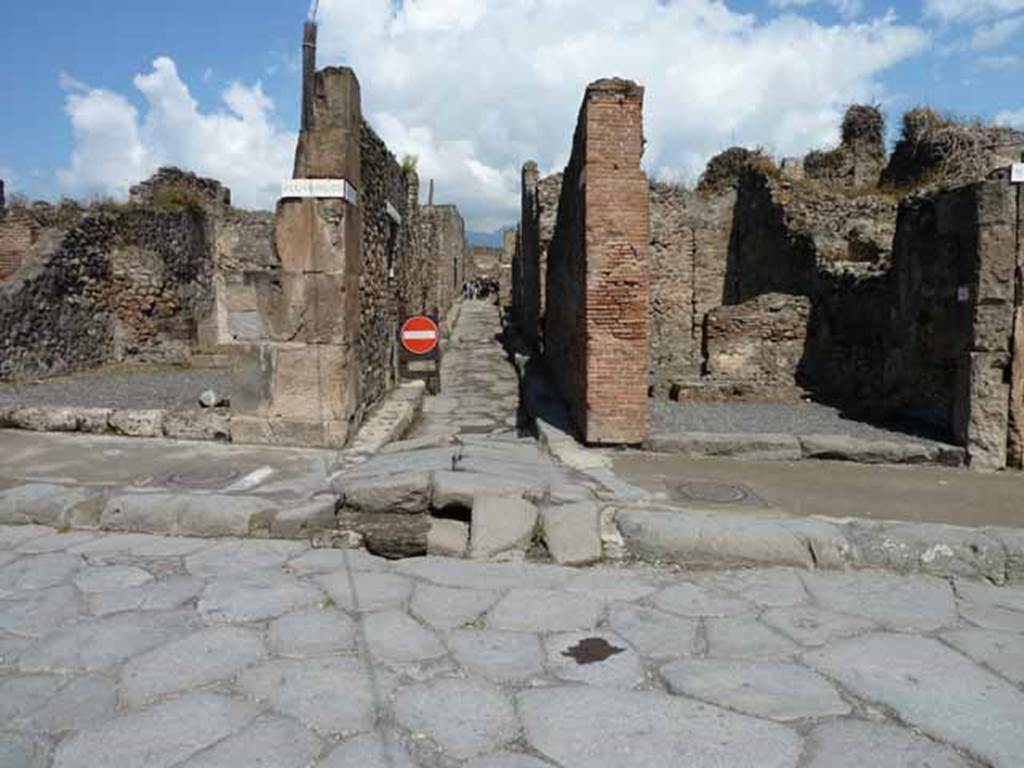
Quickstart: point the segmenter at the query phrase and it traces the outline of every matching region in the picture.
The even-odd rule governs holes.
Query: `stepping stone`
[[[572,504],[545,508],[542,513],[545,539],[549,551],[556,562],[565,565],[583,565],[600,561],[603,552],[600,534],[600,508],[595,502],[585,502],[577,504]]]
[[[750,662],[693,660],[676,662],[662,668],[661,673],[671,692],[705,701],[748,714],[780,721],[788,721],[848,714],[852,710],[839,696],[834,686],[821,676],[799,665],[773,662]]]
[[[526,550],[536,530],[538,515],[537,507],[523,499],[484,494],[474,497],[472,509],[472,522],[470,532],[470,553],[473,558],[486,559],[513,549]]]

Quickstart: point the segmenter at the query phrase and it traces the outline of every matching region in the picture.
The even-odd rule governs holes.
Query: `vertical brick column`
[[[274,243],[281,269],[259,276],[255,291],[264,340],[237,351],[231,439],[236,442],[341,447],[347,442],[360,401],[357,348],[360,324],[360,275],[362,267],[362,209],[344,199],[281,199],[276,210]],[[328,68],[315,73],[312,110],[306,130],[300,134],[295,161],[295,177],[346,179],[358,189],[362,189],[360,135],[362,121],[359,83],[351,68]]]
[[[545,363],[567,404],[582,438],[590,444],[633,444],[642,442],[648,435],[649,319],[649,183],[640,165],[643,149],[643,88],[628,80],[599,80],[588,87],[580,113],[571,159],[564,173],[556,225],[547,258],[544,334]]]

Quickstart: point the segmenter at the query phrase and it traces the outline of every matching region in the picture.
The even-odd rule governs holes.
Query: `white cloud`
[[[1001,125],[1024,130],[1024,108],[1016,110],[1009,110],[1001,112],[995,116],[994,121],[997,125]]]
[[[1007,18],[990,24],[978,26],[973,32],[971,39],[971,47],[975,50],[990,50],[1002,47],[1016,37],[1024,28],[1024,15]]]
[[[863,0],[772,0],[772,5],[778,8],[785,9],[796,7],[804,7],[813,5],[819,2],[825,2],[834,8],[843,18],[851,19],[859,15],[863,10],[864,5]]]
[[[290,175],[296,136],[279,129],[272,120],[274,106],[259,83],[249,86],[234,82],[221,94],[227,111],[202,113],[170,58],[158,58],[151,72],[137,76],[133,83],[145,98],[146,108],[143,118],[125,96],[100,89],[90,88],[67,77],[61,80],[69,90],[65,108],[71,120],[75,143],[69,166],[57,174],[62,189],[75,195],[108,194],[123,198],[131,185],[148,176],[160,165],[175,165],[218,179],[231,188],[235,204],[251,207],[266,207],[272,203],[281,179]]]
[[[1024,10],[1024,0],[925,0],[924,7],[926,15],[948,22],[975,22],[993,18],[1019,11]]]
[[[632,78],[646,86],[647,169],[660,177],[695,179],[709,155],[733,143],[762,144],[779,154],[793,154],[836,141],[842,109],[849,103],[885,96],[877,78],[886,68],[921,51],[928,41],[924,31],[900,24],[890,15],[865,23],[826,26],[792,14],[764,22],[711,0],[406,0],[397,10],[391,0],[321,0],[320,64],[351,64],[360,77],[365,114],[396,154],[417,154],[422,177],[437,179],[437,199],[457,202],[474,229],[490,230],[518,218],[519,170],[525,159],[536,159],[544,171],[560,170],[566,161],[583,89],[594,78],[617,75]]]

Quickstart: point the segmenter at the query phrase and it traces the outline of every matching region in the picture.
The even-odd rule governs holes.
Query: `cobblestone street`
[[[450,346],[442,360],[442,395],[426,399],[420,422],[411,437],[424,437],[447,434],[498,434],[515,431],[518,400],[518,383],[515,373],[496,337],[501,331],[498,307],[489,301],[472,300],[463,303],[459,320],[452,334]]]
[[[686,574],[646,567],[573,569],[537,564],[494,564],[430,558],[388,562],[358,551],[314,550],[295,542],[180,539],[133,534],[60,533],[39,526],[0,528],[1,766],[12,767],[306,766],[518,768],[620,766],[826,767],[876,765],[889,767],[1020,766],[1024,745],[1024,590],[876,572],[830,573],[775,569]]]
[[[637,564],[576,569],[535,562],[479,562],[433,557],[388,561],[359,550],[312,549],[306,542],[182,538],[74,531],[27,525],[0,527],[0,764],[6,768],[171,768],[270,766],[277,768],[610,768],[664,766],[703,768],[948,768],[1018,768],[1024,759],[1024,589],[974,581],[871,571],[830,572],[787,568],[694,571]],[[495,307],[477,302],[466,304],[444,363],[445,394],[428,400],[414,440],[461,432],[469,449],[489,451],[482,465],[525,460],[525,441],[511,438],[517,403],[515,374],[494,338],[498,327]],[[530,453],[530,473],[569,496],[570,478]],[[397,468],[417,458],[412,449],[382,456]]]

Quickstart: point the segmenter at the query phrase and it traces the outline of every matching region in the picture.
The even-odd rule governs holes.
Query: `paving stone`
[[[563,768],[615,768],[657,766],[686,766],[690,768],[795,768],[800,757],[802,744],[799,736],[787,727],[656,692],[639,692],[576,686],[537,689],[519,693],[517,697],[527,743]]]
[[[312,549],[298,557],[289,561],[287,565],[288,569],[299,575],[332,573],[338,571],[387,571],[390,567],[390,561],[360,549]]]
[[[956,745],[991,763],[996,768],[1009,768],[1019,765],[1024,749],[1024,734],[1020,713],[1024,711],[1024,693],[995,675],[977,666],[961,655],[931,638],[879,633],[849,640],[803,656],[806,662],[839,682],[858,696],[891,707],[903,721],[942,741]]]
[[[403,607],[412,592],[412,582],[403,576],[387,573],[365,572],[356,572],[350,573],[345,571],[317,577],[313,580],[322,587],[338,607],[344,610],[356,612],[369,612]]]
[[[55,753],[54,768],[96,768],[107,765],[122,768],[167,768],[180,763],[191,756],[242,728],[257,715],[258,709],[252,704],[223,696],[200,692],[191,694],[111,721],[97,728],[78,732],[61,742]]]
[[[36,523],[55,526],[65,522],[76,507],[89,502],[94,496],[94,491],[48,483],[28,483],[0,491],[0,523],[11,523],[15,524]],[[37,526],[27,526],[22,535],[26,540],[34,535]],[[39,535],[53,535],[53,529],[47,529]]]
[[[204,587],[204,582],[194,577],[177,575],[173,575],[150,583],[142,589],[142,599],[138,607],[142,610],[167,610],[180,607],[198,597]]]
[[[281,656],[297,658],[330,654],[353,650],[355,646],[355,623],[345,614],[332,608],[314,607],[282,616],[271,623],[268,632],[268,645],[274,653]]]
[[[448,641],[452,654],[462,667],[471,673],[500,683],[525,680],[543,673],[545,655],[539,639],[535,635],[518,632],[502,632],[486,630],[465,629],[452,632]]]
[[[31,539],[54,534],[54,530],[50,527],[39,525],[2,525],[0,529],[0,548],[13,548]],[[50,486],[52,495],[56,496],[61,493],[61,486]],[[4,498],[15,489],[11,489],[3,492]]]
[[[186,566],[189,572],[197,576],[211,578],[278,567],[309,550],[308,545],[296,542],[248,540],[224,542],[187,557]]]
[[[600,507],[594,502],[589,502],[545,507],[543,511],[543,521],[545,542],[552,557],[557,563],[564,565],[584,565],[599,561],[603,553],[600,532]]]
[[[422,626],[404,612],[392,610],[379,613],[366,614],[362,618],[363,631],[371,658],[401,663],[423,661],[438,658],[445,655],[447,651],[435,634]]]
[[[380,512],[416,514],[425,512],[431,507],[431,478],[429,472],[400,472],[395,474],[346,482],[343,478],[334,488],[344,496],[344,506],[366,512]]]
[[[56,586],[69,580],[86,563],[81,557],[62,553],[53,553],[31,556],[25,556],[7,565],[0,569],[0,597],[12,596],[20,591],[43,589]]]
[[[220,578],[208,584],[201,594],[197,609],[210,622],[243,623],[271,618],[322,602],[325,598],[324,594],[312,584],[271,570],[271,572],[252,572]]]
[[[446,631],[475,622],[497,601],[499,593],[494,591],[442,587],[427,583],[417,583],[409,606],[412,614],[439,630]]]
[[[336,521],[335,512],[336,500],[332,494],[327,499],[321,498],[279,511],[275,514],[270,524],[270,534],[273,538],[284,539],[299,539],[306,540],[319,531],[333,529]]]
[[[658,608],[678,615],[690,617],[727,617],[747,614],[753,610],[753,606],[747,601],[689,583],[683,582],[667,588],[657,593],[650,601]]]
[[[645,676],[640,660],[635,652],[620,637],[608,632],[578,632],[549,636],[545,642],[548,669],[559,679],[578,682],[601,687],[633,688],[643,683]]]
[[[448,557],[465,557],[469,546],[470,528],[468,524],[457,520],[432,518],[427,536],[427,551],[429,555]]]
[[[1018,633],[972,628],[942,633],[941,638],[954,647],[977,662],[986,666],[1019,686],[1024,686],[1024,637]]]
[[[467,508],[472,508],[474,497],[483,494],[495,494],[503,496],[541,498],[546,490],[545,483],[538,481],[532,481],[471,472],[454,472],[446,470],[432,472],[432,502],[435,508],[441,509],[448,506],[458,505]]]
[[[317,768],[418,768],[397,736],[389,732],[377,732],[365,734],[343,742],[326,758],[317,764]]]
[[[875,630],[879,627],[873,622],[862,617],[841,614],[812,605],[799,605],[766,610],[760,617],[762,622],[801,644],[810,647],[823,646],[834,641]]]
[[[957,616],[952,590],[946,581],[932,576],[900,575],[874,571],[836,573],[819,571],[802,575],[808,590],[814,599],[824,608],[869,619],[886,628],[900,630],[932,631],[956,623]]]
[[[69,585],[63,585],[55,588],[29,591],[17,598],[4,601],[0,613],[0,630],[31,637],[41,637],[50,633],[77,618],[82,609],[81,600],[76,589]]]
[[[562,587],[579,572],[566,568],[535,564],[511,563],[493,563],[451,560],[447,558],[427,557],[399,561],[395,567],[397,571],[443,586],[498,590],[520,587]]]
[[[184,763],[181,768],[224,768],[228,766],[244,766],[248,768],[305,768],[312,764],[322,749],[322,743],[313,733],[292,720],[269,715],[262,715],[254,720],[244,730],[229,737]]]
[[[403,688],[398,691],[393,708],[397,722],[414,733],[422,733],[429,737],[452,758],[464,760],[495,750],[514,739],[518,732],[518,725],[512,704],[497,687],[485,682],[474,680],[442,679]]]
[[[800,647],[790,639],[762,624],[752,617],[745,616],[717,619],[707,619],[705,623],[708,647],[708,655],[715,658],[733,658],[758,660],[789,657],[800,651]]]
[[[49,761],[50,745],[44,738],[35,736],[6,732],[0,732],[0,764],[6,768],[47,768]]]
[[[1015,632],[1024,635],[1024,614],[1019,612],[995,605],[979,605],[971,603],[960,603],[959,612],[962,617],[972,624],[982,628]]]
[[[216,540],[163,536],[140,533],[105,533],[101,536],[91,541],[71,547],[68,551],[73,554],[82,554],[89,562],[106,562],[109,558],[120,556],[155,557],[159,558],[188,556],[202,549],[208,549],[217,545]]]
[[[643,656],[652,659],[664,659],[690,656],[695,652],[699,623],[699,619],[685,618],[642,606],[628,605],[616,605],[611,608],[609,616],[609,626]]]
[[[238,686],[246,694],[266,702],[279,713],[293,717],[321,734],[353,734],[373,728],[377,720],[377,708],[389,695],[394,684],[388,675],[379,670],[371,677],[364,662],[350,657],[328,657],[316,659],[274,661],[245,671],[239,678]]]
[[[492,629],[535,632],[542,633],[571,631],[591,628],[597,625],[603,611],[603,603],[587,596],[547,590],[513,589],[489,612],[486,625]]]
[[[821,676],[799,665],[776,662],[760,662],[689,660],[676,662],[661,668],[661,674],[672,693],[687,696],[756,716],[781,721],[786,721],[844,715],[851,711],[850,706],[840,698],[834,686]]]
[[[607,567],[596,567],[576,572],[564,586],[567,591],[583,593],[602,600],[631,601],[643,599],[657,591],[657,586],[631,570]]]
[[[696,580],[697,584],[708,586],[731,593],[746,600],[762,606],[771,607],[793,606],[807,601],[809,596],[797,570],[788,568],[774,568],[731,571],[709,575]]]
[[[0,723],[10,724],[44,706],[64,685],[65,679],[58,675],[37,674],[0,678]]]
[[[153,580],[153,576],[147,571],[133,566],[107,566],[103,567],[88,567],[83,570],[75,577],[74,582],[78,589],[85,593],[100,593],[137,587],[141,586]]]
[[[551,768],[550,764],[529,755],[503,751],[480,757],[467,764],[466,768]]]
[[[959,580],[956,584],[956,590],[961,599],[958,604],[960,615],[972,623],[984,628],[1024,633],[1024,589],[1017,587],[998,587],[966,580]]]
[[[95,540],[99,534],[83,531],[69,531],[65,533],[56,533],[46,536],[32,538],[17,546],[17,551],[26,554],[41,554],[65,551],[84,543]]]
[[[22,710],[17,717],[3,713],[3,701],[7,694],[6,686],[0,687],[0,720],[23,730],[56,734],[93,727],[115,716],[117,701],[116,689],[113,681],[102,675],[92,674],[70,679],[62,676],[53,678],[56,682],[55,688],[42,698],[20,692],[32,705]]]
[[[169,693],[203,686],[216,681],[232,678],[242,669],[257,662],[266,655],[266,650],[258,634],[251,630],[235,627],[213,627],[201,630],[156,648],[129,661],[120,675],[121,690],[128,706],[137,707],[149,700]]]
[[[863,768],[869,754],[871,764],[887,768],[970,768],[968,764],[949,746],[935,743],[923,737],[894,725],[853,720],[837,720],[823,723],[814,728],[807,737],[805,768]]]
[[[184,611],[155,612],[127,613],[81,622],[56,631],[21,653],[17,660],[18,667],[27,671],[105,671],[139,654],[188,632],[193,628],[194,614]]]

